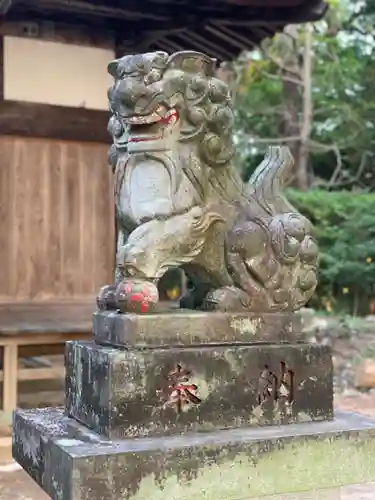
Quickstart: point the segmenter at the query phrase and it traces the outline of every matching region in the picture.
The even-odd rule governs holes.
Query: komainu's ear
[[[117,59],[112,61],[108,64],[107,69],[108,72],[113,78],[118,79],[118,68],[120,59]]]

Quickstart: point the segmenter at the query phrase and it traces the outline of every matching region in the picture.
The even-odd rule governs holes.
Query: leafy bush
[[[315,226],[315,235],[319,244],[321,254],[319,284],[316,295],[310,304],[314,307],[324,308],[328,311],[341,312],[349,312],[353,314],[367,314],[375,312],[375,193],[365,194],[345,191],[337,192],[329,192],[322,190],[312,190],[308,192],[289,190],[287,194],[288,198],[300,212],[312,221]]]

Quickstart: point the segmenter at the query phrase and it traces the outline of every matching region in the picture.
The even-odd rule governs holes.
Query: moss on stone
[[[311,441],[289,444],[283,449],[273,451],[260,457],[257,464],[253,464],[245,454],[237,456],[235,460],[205,466],[199,470],[196,479],[184,482],[175,475],[170,475],[158,486],[150,476],[141,481],[140,488],[131,500],[201,500],[233,500],[253,498],[258,496],[301,491],[308,491],[356,483],[370,482],[375,480],[375,444],[374,440],[364,441],[353,439],[340,439],[338,440]]]

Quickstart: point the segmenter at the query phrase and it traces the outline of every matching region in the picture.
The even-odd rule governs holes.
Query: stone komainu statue
[[[271,148],[249,181],[245,185],[232,162],[234,153],[233,134],[233,112],[230,94],[226,84],[214,76],[216,61],[200,53],[185,51],[170,55],[160,52],[126,56],[110,63],[108,70],[115,80],[108,93],[111,113],[109,128],[114,140],[109,155],[115,178],[115,196],[118,233],[117,250],[116,287],[123,294],[132,288],[121,285],[139,280],[154,284],[171,267],[181,266],[194,286],[181,301],[181,307],[227,310],[271,311],[296,310],[308,301],[316,288],[318,247],[311,234],[312,224],[292,207],[282,194],[283,180],[294,164],[287,147]],[[111,309],[110,287],[104,287],[98,300],[102,307]]]

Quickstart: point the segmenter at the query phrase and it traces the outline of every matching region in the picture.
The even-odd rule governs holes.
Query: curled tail
[[[246,193],[248,197],[254,200],[271,216],[277,214],[298,212],[288,201],[283,194],[283,188],[286,179],[292,170],[294,164],[294,160],[288,147],[286,146],[279,147],[270,147],[267,152],[264,159],[254,172],[249,181],[247,186]]]
[[[288,309],[295,310],[305,304],[313,294],[317,283],[317,271],[318,249],[316,242],[312,234],[313,229],[311,223],[292,206],[283,194],[283,188],[287,177],[290,173],[294,163],[289,147],[270,147],[264,159],[250,179],[246,189],[249,199],[256,202],[268,215],[262,220],[266,222],[266,231],[268,238],[267,250],[263,256],[263,260],[269,258],[269,265],[274,264],[274,273],[268,280],[260,281],[268,298],[269,308],[278,310]],[[261,276],[260,271],[253,265],[252,273]],[[253,258],[252,263],[258,262]]]

